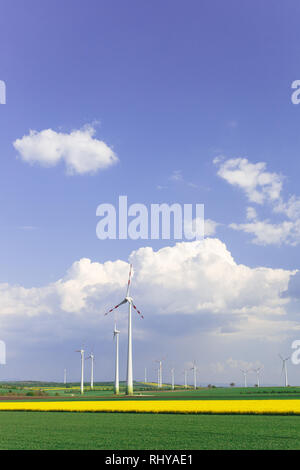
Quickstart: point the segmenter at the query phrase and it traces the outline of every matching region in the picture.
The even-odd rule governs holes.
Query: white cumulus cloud
[[[252,222],[239,224],[235,223],[229,224],[230,228],[254,235],[252,243],[259,245],[280,245],[284,244],[294,246],[298,245],[300,242],[300,220],[294,221],[285,221],[276,224],[272,223],[268,220],[256,220]]]
[[[297,327],[288,317],[286,309],[290,301],[287,295],[281,295],[287,292],[289,281],[296,271],[261,267],[253,268],[236,263],[224,243],[217,239],[208,238],[202,241],[184,242],[155,251],[149,247],[141,248],[131,253],[130,258],[135,270],[132,285],[132,293],[136,305],[146,317],[139,324],[139,329],[143,328],[143,321],[154,324],[161,318],[182,318],[186,315],[193,316],[194,326],[199,322],[208,322],[209,328],[219,334],[240,335],[247,337],[266,336],[266,330],[270,336],[278,335],[278,328],[282,331],[285,323],[289,331]],[[36,318],[36,325],[43,324],[42,318],[53,319],[56,328],[68,318],[69,329],[73,319],[87,324],[97,318],[97,323],[109,321],[103,314],[125,297],[129,266],[127,262],[119,260],[102,263],[94,262],[87,258],[83,258],[74,263],[62,278],[46,286],[28,288],[6,284],[0,284],[0,321],[5,323],[7,318],[11,319],[10,323],[15,325],[19,318]],[[124,307],[120,307],[120,316],[125,319]]]
[[[240,158],[230,159],[223,161],[219,158],[215,158],[213,162],[219,166],[217,174],[231,185],[236,186],[243,190],[246,194],[248,199],[252,202],[262,204],[267,201],[274,201],[279,199],[282,188],[282,177],[276,173],[271,173],[266,171],[266,162],[251,163],[247,158]]]
[[[55,131],[51,129],[46,129],[39,132],[34,130],[30,130],[29,134],[15,140],[13,144],[20,155],[22,160],[31,164],[37,163],[45,167],[52,167],[63,161],[65,164],[68,174],[79,174],[94,173],[117,163],[118,159],[113,150],[103,141],[94,138],[95,130],[92,125],[87,125],[81,129],[72,131],[68,134]]]

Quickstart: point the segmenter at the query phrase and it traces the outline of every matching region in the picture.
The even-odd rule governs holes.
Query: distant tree
[[[230,387],[234,387],[235,385],[235,383],[231,382],[230,385]]]

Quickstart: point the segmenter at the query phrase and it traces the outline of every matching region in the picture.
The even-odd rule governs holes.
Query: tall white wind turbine
[[[92,353],[85,359],[91,359],[91,384],[90,386],[92,391],[94,388],[94,354]]]
[[[81,383],[80,390],[82,395],[84,392],[84,349],[81,349],[76,351],[76,352],[80,352],[81,356]]]
[[[116,395],[120,394],[119,393],[119,336],[120,332],[116,327],[116,321],[115,323],[113,335],[113,336],[116,341],[116,349],[115,368],[115,385],[114,390]]]
[[[249,372],[248,370],[244,370],[240,369],[244,376],[244,387],[247,387],[247,373]]]
[[[158,367],[157,371],[158,375],[157,380],[157,387],[159,390],[160,386],[160,368]]]
[[[106,311],[105,315],[109,315],[108,314],[122,305],[128,303],[128,342],[127,365],[127,386],[126,391],[127,395],[133,395],[133,379],[132,356],[132,322],[131,307],[133,307],[140,316],[144,318],[140,311],[136,307],[133,302],[133,298],[129,296],[131,279],[132,271],[132,265],[130,265],[128,284],[127,289],[126,296],[123,301],[118,304],[107,312]]]
[[[64,372],[64,383],[66,386],[67,380],[67,371],[65,367]]]
[[[257,387],[260,387],[260,374],[263,368],[264,367],[259,367],[261,368],[254,369],[252,370],[256,373],[257,377]]]
[[[282,361],[282,368],[281,375],[284,371],[285,379],[285,387],[288,387],[288,380],[287,367],[286,362],[291,358],[289,357],[288,357],[284,359],[279,353],[279,356]]]
[[[186,390],[187,388],[187,372],[188,372],[185,368],[184,373],[184,386]]]
[[[175,387],[174,382],[174,368],[171,368],[171,383],[172,389],[173,391]]]
[[[156,360],[155,362],[159,363],[158,374],[158,388],[162,388],[162,382],[163,384],[162,375],[162,361],[164,360]]]
[[[194,382],[194,388],[196,391],[197,385],[197,369],[198,369],[196,365],[196,363],[197,362],[193,361],[193,367],[190,369],[193,370]]]

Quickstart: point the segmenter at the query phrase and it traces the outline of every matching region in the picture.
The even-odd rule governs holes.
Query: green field
[[[177,387],[174,391],[166,389],[158,391],[156,387],[152,388],[141,383],[136,383],[134,388],[136,396],[143,400],[152,399],[182,399],[195,400],[199,399],[203,400],[208,399],[222,400],[269,399],[300,399],[300,387],[262,387],[258,388],[252,387],[218,387],[214,388],[200,387],[196,390]],[[78,383],[69,385],[67,389],[61,390],[63,384],[52,384],[48,385],[43,383],[38,386],[36,384],[30,385],[23,383],[17,384],[0,384],[0,397],[10,400],[10,397],[15,400],[17,396],[22,400],[25,396],[35,395],[35,400],[47,400],[47,396],[51,400],[56,399],[78,400],[79,398],[85,400],[93,400],[97,399],[104,400],[126,400],[131,398],[125,396],[125,384],[120,387],[121,393],[117,398],[113,392],[113,385],[110,383],[96,384],[94,390],[90,390],[88,384],[85,388],[85,393],[81,397]],[[41,390],[43,395],[38,397]],[[54,387],[53,391],[48,389]]]
[[[146,449],[160,450],[173,449],[283,449],[300,449],[300,417],[294,416],[250,416],[164,415],[92,413],[16,412],[0,412],[0,449],[110,449],[114,450],[133,449],[141,450]]]

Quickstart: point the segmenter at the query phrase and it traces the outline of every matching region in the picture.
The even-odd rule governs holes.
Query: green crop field
[[[252,387],[237,387],[199,388],[196,390],[191,389],[177,388],[173,391],[167,389],[159,391],[141,384],[135,384],[135,396],[142,400],[152,399],[164,399],[168,400],[172,399],[205,400],[227,400],[264,399],[300,399],[300,387],[262,387],[258,388]],[[125,386],[121,387],[121,392],[118,398],[113,393],[113,387],[109,384],[97,384],[93,390],[86,386],[84,395],[80,396],[79,384],[73,384],[66,388],[61,384],[57,385],[30,385],[20,384],[17,386],[14,384],[0,384],[0,399],[23,399],[23,397],[32,397],[36,400],[58,399],[75,400],[81,399],[84,400],[114,400],[118,399],[123,400],[132,399],[125,396]]]
[[[300,417],[294,416],[251,416],[163,415],[94,413],[16,412],[0,412],[0,449],[111,449],[115,450],[132,449],[153,449],[157,450],[178,449],[300,449]]]

